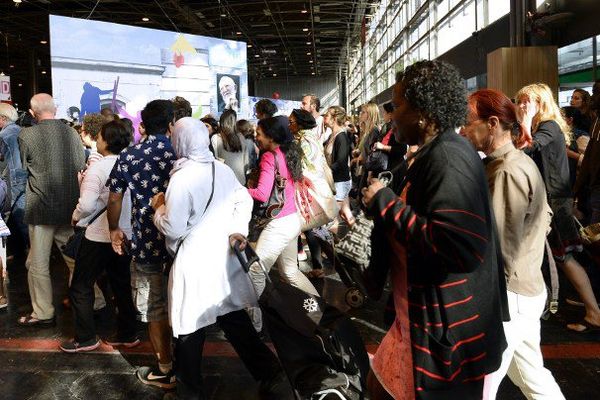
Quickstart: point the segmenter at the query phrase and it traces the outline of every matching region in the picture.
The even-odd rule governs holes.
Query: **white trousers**
[[[319,295],[315,288],[306,276],[299,270],[297,262],[297,238],[300,234],[300,221],[298,215],[295,213],[290,215],[272,220],[264,229],[260,235],[256,247],[256,252],[264,267],[268,272],[275,263],[282,279],[293,286],[313,295]],[[250,269],[249,273],[258,295],[262,293],[265,287],[265,276],[259,266],[255,264]]]
[[[549,370],[545,368],[540,346],[540,317],[544,309],[547,294],[545,289],[540,295],[532,297],[524,296],[507,291],[511,321],[504,323],[504,329],[508,347],[503,353],[501,367],[495,372],[486,377],[484,391],[490,399],[495,399],[499,386],[505,375],[508,375],[512,382],[518,386],[527,399],[565,400],[560,388]]]
[[[66,243],[68,239],[73,233],[73,228],[69,225],[29,225],[30,249],[26,263],[28,271],[28,282],[33,311],[32,316],[39,319],[49,319],[54,317],[55,311],[52,300],[53,294],[49,265],[51,250],[54,242],[59,248]],[[95,284],[95,292],[96,296],[94,309],[102,308],[105,304],[104,298],[99,288]],[[72,259],[63,255],[64,260],[69,270],[69,283],[70,283],[75,261]]]

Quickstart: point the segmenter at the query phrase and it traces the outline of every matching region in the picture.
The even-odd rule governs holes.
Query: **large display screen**
[[[137,130],[140,120],[140,112],[148,102],[154,99],[171,99],[178,95],[186,98],[192,105],[194,118],[209,114],[217,117],[226,109],[233,109],[242,117],[250,115],[248,100],[247,56],[246,43],[208,37],[88,20],[50,15],[50,35],[53,96],[57,104],[59,118],[81,120],[85,114],[97,112],[107,107],[119,114],[132,120]]]

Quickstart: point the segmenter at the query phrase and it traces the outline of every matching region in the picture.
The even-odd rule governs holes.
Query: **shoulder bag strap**
[[[212,170],[212,177],[211,192],[208,200],[204,210],[202,216],[206,213],[206,211],[210,204],[213,198],[214,193],[215,175],[215,167],[214,160],[211,164]]]
[[[549,243],[546,238],[545,245],[548,260],[550,280],[551,282],[551,293],[548,293],[549,299],[548,306],[545,315],[547,315],[547,312],[554,314],[558,311],[559,282],[558,273],[556,263]],[[547,319],[547,317],[543,319]]]
[[[272,152],[274,156],[274,161],[275,169],[274,174],[275,176],[279,175],[279,170],[278,157],[277,152],[273,151]]]
[[[107,206],[105,206],[93,216],[90,220],[87,225],[89,226],[90,225],[105,211],[107,210]]]

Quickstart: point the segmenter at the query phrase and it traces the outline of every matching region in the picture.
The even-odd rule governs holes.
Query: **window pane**
[[[559,74],[563,74],[583,70],[592,68],[593,62],[593,42],[591,38],[560,48],[558,51]]]
[[[489,17],[489,24],[490,24],[502,17],[510,12],[510,1],[506,0],[496,1],[488,1]]]
[[[438,56],[444,53],[458,44],[470,36],[475,30],[475,1],[470,1],[469,3],[460,8],[451,16],[443,22],[438,31],[437,38],[438,42],[437,44]]]

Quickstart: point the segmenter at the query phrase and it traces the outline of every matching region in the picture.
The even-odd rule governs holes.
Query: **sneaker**
[[[92,339],[84,342],[78,342],[74,339],[61,343],[59,347],[61,350],[67,353],[72,353],[87,352],[92,351],[96,349],[100,346],[100,340],[96,337]]]
[[[134,334],[134,335],[127,337],[120,336],[120,335],[115,333],[109,337],[103,340],[106,344],[115,347],[122,346],[127,348],[131,348],[136,346],[140,344],[140,340],[138,336]]]
[[[307,256],[306,252],[304,250],[300,250],[297,257],[298,261],[306,261],[308,257]]]
[[[156,386],[165,389],[174,389],[176,385],[176,379],[173,370],[172,370],[165,374],[161,372],[157,365],[153,367],[141,367],[136,371],[136,375],[139,380],[143,383],[149,385]]]

